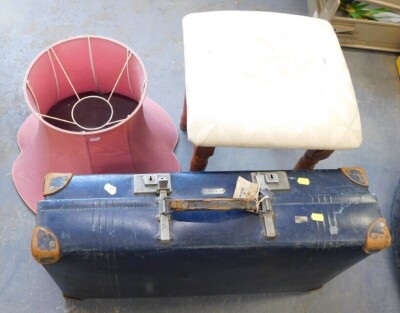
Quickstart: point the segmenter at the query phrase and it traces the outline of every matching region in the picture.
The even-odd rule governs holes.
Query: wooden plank
[[[335,15],[340,5],[340,0],[328,0],[322,8],[319,14],[319,18],[329,21],[333,20],[332,19]]]
[[[345,47],[349,47],[382,51],[393,52],[400,52],[400,24],[379,22],[368,20],[357,20],[349,18],[335,16],[332,21],[332,24],[336,31],[340,44]],[[345,31],[347,27],[349,31]]]
[[[368,3],[380,6],[381,7],[391,9],[396,11],[400,11],[400,0],[362,0],[362,2]]]
[[[320,2],[322,1],[316,0],[307,0],[308,12],[309,10],[309,16],[316,17],[318,17],[318,15],[321,9],[321,7]],[[328,0],[324,0],[326,1]]]
[[[315,17],[329,21],[333,18],[340,4],[340,0],[307,0],[307,2],[309,13],[310,16]]]

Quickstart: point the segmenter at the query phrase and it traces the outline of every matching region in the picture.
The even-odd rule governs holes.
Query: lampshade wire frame
[[[37,113],[38,116],[42,117],[59,121],[75,125],[82,128],[80,125],[75,122],[59,118],[56,117],[43,114]],[[101,126],[103,127],[107,125],[110,125],[118,123],[123,121],[126,119],[121,119],[119,120],[111,121],[107,123],[108,124]],[[91,127],[90,130],[93,130]]]
[[[84,97],[76,102],[73,106],[71,112],[71,116],[72,118],[74,123],[79,127],[85,130],[89,130],[90,131],[94,130],[98,130],[108,125],[109,125],[109,123],[113,117],[114,111],[112,106],[109,100],[99,96],[93,95],[89,96]],[[100,99],[108,104],[110,108],[110,116],[108,120],[103,124],[97,127],[86,127],[80,124],[76,121],[74,113],[76,108],[78,104],[82,103],[82,101],[89,99]]]
[[[131,92],[133,99],[135,96],[135,94],[133,90],[130,77],[129,68],[130,67],[126,66],[126,70],[128,83],[129,88]],[[129,51],[127,48],[127,59],[129,56]],[[142,91],[144,91],[143,89]]]
[[[29,81],[27,79],[26,84],[26,86],[29,91],[31,94],[33,98],[34,102],[35,105],[37,110],[37,114],[40,115],[40,110],[36,95],[35,94],[31,85]]]
[[[78,100],[73,106],[71,111],[71,115],[72,121],[64,119],[59,118],[45,114],[40,113],[39,106],[35,95],[32,88],[29,83],[29,81],[25,82],[34,99],[37,110],[36,115],[41,117],[55,120],[67,123],[76,125],[84,130],[93,131],[101,129],[105,126],[118,123],[125,119],[115,120],[117,121],[111,121],[113,117],[114,111],[112,106],[110,100],[117,86],[124,71],[127,66],[130,59],[133,53],[127,49],[127,57],[125,62],[120,72],[109,96],[108,99],[98,96],[92,95],[80,98],[67,73],[61,62],[58,57],[53,48],[51,48],[46,52],[48,52],[49,58],[52,65],[55,77],[56,83],[58,82],[54,66],[51,55],[49,50],[51,50],[66,78],[74,92]],[[84,100],[89,98],[97,98],[102,100],[106,102],[109,106],[111,111],[110,116],[106,123],[100,126],[96,127],[86,127],[78,123],[75,118],[74,113],[76,106]],[[97,90],[97,80],[95,74],[93,59],[92,54],[90,40],[89,36],[88,41],[90,58],[92,69],[93,74]],[[130,85],[129,72],[127,70],[129,86],[133,95],[133,91]],[[57,94],[59,94],[58,85],[57,83]],[[143,84],[143,91],[145,88],[145,84]]]
[[[79,101],[81,98],[79,96],[79,95],[73,85],[67,73],[59,59],[53,48],[50,48],[50,49],[55,57],[65,76],[70,85],[73,90],[75,94]]]
[[[125,69],[126,68],[130,58],[132,54],[132,52],[131,51],[128,55],[123,67],[120,72],[118,77],[111,92],[109,96],[108,100],[109,102],[116,88],[123,73]]]
[[[59,91],[59,84],[57,75],[54,64],[53,59],[51,56],[50,52],[51,51],[47,50],[47,54],[49,58],[50,63],[52,67],[54,77],[55,81],[56,88],[57,92],[57,102],[60,98]]]
[[[75,125],[77,124],[73,121],[71,121],[64,119],[59,118],[52,116],[39,113],[37,113],[38,116],[50,119],[59,121]],[[80,127],[79,124],[78,126]]]
[[[96,86],[96,91],[99,92],[98,83],[95,70],[93,58],[91,43],[91,38],[90,36],[86,39],[88,39],[88,45],[89,57],[92,71],[94,82]]]

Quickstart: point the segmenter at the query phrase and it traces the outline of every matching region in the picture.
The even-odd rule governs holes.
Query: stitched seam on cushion
[[[356,113],[354,117],[353,115],[353,119],[352,121],[347,127],[347,129],[340,139],[339,139],[336,141],[334,146],[336,147],[338,144],[338,142],[341,142],[345,137],[349,137],[349,133],[355,138],[357,138],[354,133],[352,129],[352,128],[355,123],[357,119],[357,115]]]

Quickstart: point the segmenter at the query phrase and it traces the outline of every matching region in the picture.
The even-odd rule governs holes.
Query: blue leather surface
[[[165,245],[156,238],[160,227],[155,217],[159,211],[155,195],[133,195],[133,175],[103,175],[75,176],[66,188],[42,201],[39,206],[37,225],[47,227],[59,238],[62,254],[59,262],[45,266],[65,295],[81,298],[219,294],[291,291],[304,291],[319,287],[339,273],[367,256],[362,249],[369,224],[381,216],[376,197],[369,193],[367,188],[353,183],[337,170],[287,171],[291,187],[290,191],[275,192],[273,203],[274,219],[277,235],[274,240],[265,240],[262,221],[258,215],[237,210],[212,212],[208,211],[176,212],[172,214],[171,229],[173,240]],[[200,193],[202,188],[224,188],[227,196],[232,196],[239,175],[251,181],[250,172],[229,172],[217,173],[206,172],[202,173],[171,173],[172,189],[171,197],[176,199],[211,198]],[[107,182],[118,188],[116,195],[112,196],[103,189]],[[324,222],[318,222],[311,219],[311,213],[323,214]],[[308,216],[308,222],[295,224],[295,216]],[[296,183],[298,177],[309,178],[309,186]],[[333,229],[337,225],[337,235]]]

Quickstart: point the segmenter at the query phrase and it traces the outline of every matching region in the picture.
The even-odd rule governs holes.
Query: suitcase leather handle
[[[253,199],[244,199],[222,198],[212,198],[208,199],[168,199],[168,206],[170,210],[182,211],[195,210],[223,210],[221,211],[236,209],[240,209],[251,212],[257,212],[259,206],[257,200]]]
[[[158,220],[160,224],[160,231],[157,237],[163,243],[167,243],[171,241],[172,237],[171,233],[168,213],[172,211],[207,210],[215,210],[224,211],[236,209],[244,210],[245,212],[258,213],[263,221],[266,239],[273,239],[276,235],[273,219],[273,216],[271,200],[271,195],[267,194],[259,201],[253,198],[220,198],[198,199],[173,199],[168,196],[171,190],[169,177],[163,176],[158,179],[157,189],[156,190],[159,195],[157,199],[159,209]],[[260,212],[259,211],[260,202],[262,203]]]

